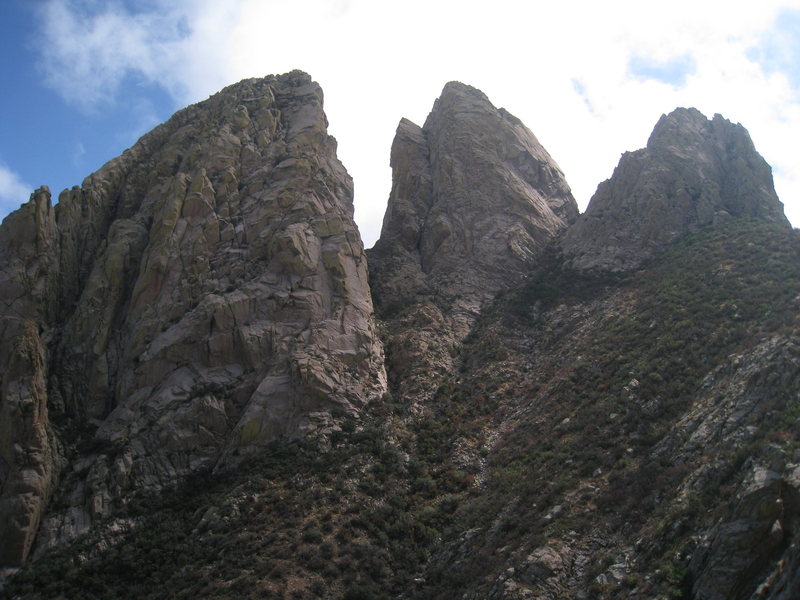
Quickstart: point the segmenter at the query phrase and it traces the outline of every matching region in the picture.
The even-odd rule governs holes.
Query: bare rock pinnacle
[[[422,128],[405,119],[400,122],[392,148],[393,185],[379,242],[369,251],[372,292],[384,314],[392,315],[407,310],[426,322],[402,345],[416,356],[395,352],[394,374],[414,386],[408,370],[445,370],[449,362],[449,349],[463,339],[483,305],[501,291],[520,281],[536,261],[541,250],[575,218],[579,211],[560,169],[532,133],[516,118],[503,109],[496,109],[481,91],[458,82],[447,83]],[[418,339],[420,331],[430,339]]]
[[[660,119],[651,135],[646,148],[623,155],[611,178],[600,184],[586,211],[568,231],[563,240],[564,253],[577,268],[619,271],[635,268],[678,237],[719,220],[732,217],[751,217],[788,225],[782,205],[775,192],[770,167],[756,151],[747,131],[740,124],[733,124],[719,115],[710,120],[695,109],[679,108]]]

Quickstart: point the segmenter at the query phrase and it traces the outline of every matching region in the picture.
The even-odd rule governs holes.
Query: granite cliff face
[[[2,455],[3,557],[6,565],[25,562],[55,478],[61,479],[57,510],[51,510],[39,530],[39,552],[84,530],[133,489],[155,489],[175,484],[190,473],[236,463],[265,444],[313,433],[324,436],[337,427],[331,414],[355,413],[385,391],[382,350],[374,325],[364,249],[352,217],[352,181],[335,155],[335,141],[327,135],[321,90],[307,75],[298,73],[245,81],[182,111],[75,188],[64,192],[53,209],[47,190],[41,190],[3,225],[3,340]]]
[[[50,204],[49,191],[43,188],[33,194],[29,203],[7,217],[0,228],[0,296],[2,300],[0,324],[0,364],[4,365],[0,390],[0,544],[0,566],[20,565],[27,557],[53,489],[59,465],[59,445],[50,423],[48,407],[47,378],[49,363],[41,326],[56,309],[55,281],[53,275],[57,262],[57,253],[54,212]]]
[[[564,253],[577,268],[621,271],[635,268],[682,235],[731,217],[752,217],[789,226],[774,188],[770,167],[756,151],[747,131],[740,125],[735,125],[717,114],[710,121],[696,109],[679,108],[659,120],[644,149],[624,154],[610,179],[600,184],[586,211],[565,236],[563,242]]]
[[[684,108],[660,119],[646,148],[626,155],[580,217],[563,175],[529,130],[473,87],[447,83],[423,128],[402,119],[391,152],[393,184],[380,241],[365,253],[352,218],[352,184],[326,131],[320,88],[303,73],[241,82],[179,113],[52,205],[46,187],[0,225],[0,557],[4,566],[26,565],[6,585],[10,598],[113,597],[461,599],[790,600],[800,595],[800,238],[786,223],[768,171],[743,127]]]
[[[394,331],[389,349],[389,375],[408,393],[425,399],[433,391],[425,376],[431,370],[443,373],[452,369],[454,354],[488,300],[523,279],[546,245],[578,215],[577,205],[560,169],[530,131],[515,116],[494,107],[481,91],[458,82],[447,83],[422,128],[404,118],[399,124],[391,152],[393,182],[380,239],[369,253],[373,297]]]
[[[422,128],[405,119],[400,122],[391,152],[393,183],[380,239],[370,253],[373,265],[375,294],[385,303],[402,303],[439,294],[455,316],[471,322],[485,301],[522,278],[545,245],[579,214],[577,206],[561,170],[533,135],[519,120],[503,109],[496,109],[480,90],[453,81],[446,85]]]

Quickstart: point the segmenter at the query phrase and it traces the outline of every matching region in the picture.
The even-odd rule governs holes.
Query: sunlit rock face
[[[3,557],[6,564],[24,563],[41,519],[39,551],[82,531],[133,489],[157,488],[177,482],[189,473],[234,464],[267,443],[314,434],[323,437],[337,427],[335,415],[357,412],[386,390],[382,348],[375,331],[365,252],[353,219],[352,180],[336,156],[336,141],[328,135],[321,88],[302,72],[243,81],[202,102],[184,109],[72,190],[63,192],[55,208],[44,191],[7,219],[0,231],[4,304],[0,309],[3,369],[1,446]],[[59,475],[58,508],[40,516]],[[56,438],[63,447],[55,458]]]
[[[682,235],[718,221],[732,217],[752,217],[790,226],[774,188],[770,167],[756,151],[747,131],[740,124],[734,124],[717,114],[711,121],[694,108],[679,108],[660,119],[650,137],[646,148],[624,154],[610,179],[600,184],[586,211],[569,230],[563,240],[564,253],[576,268],[618,271],[632,269]]]

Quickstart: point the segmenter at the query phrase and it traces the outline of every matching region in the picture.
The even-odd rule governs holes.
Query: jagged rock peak
[[[422,128],[404,118],[398,126],[391,152],[393,181],[380,239],[369,253],[372,295],[384,316],[399,312],[423,318],[430,325],[422,330],[411,323],[395,324],[410,336],[392,350],[388,362],[390,375],[408,397],[422,398],[437,386],[431,384],[430,373],[445,373],[452,367],[453,351],[468,332],[483,305],[498,293],[523,279],[547,243],[565,229],[578,213],[577,205],[559,167],[534,136],[519,120],[504,110],[495,108],[481,90],[453,81],[446,85]]]
[[[386,390],[382,348],[373,319],[365,252],[353,218],[352,180],[336,156],[336,141],[328,135],[320,88],[306,73],[298,72],[243,81],[180,111],[72,190],[64,191],[54,208],[44,188],[0,226],[0,287],[6,301],[0,307],[0,532],[2,565],[22,565],[28,556],[68,540],[111,511],[131,489],[156,489],[174,484],[194,472],[234,464],[268,443],[315,434],[322,440],[337,426],[335,415],[356,413]],[[51,493],[60,500],[48,510]]]
[[[495,108],[484,93],[473,87],[454,81],[446,84],[426,121],[423,129],[431,141],[432,161],[435,165],[437,157],[447,152],[450,156],[473,160],[490,159],[496,169],[505,167],[540,195],[547,209],[534,200],[528,208],[535,212],[530,217],[548,221],[547,225],[558,228],[560,224],[550,222],[548,211],[552,211],[561,220],[569,222],[577,216],[578,210],[563,174],[554,160],[539,142],[533,133],[516,117],[502,108]],[[483,185],[482,191],[490,191],[489,185]],[[486,200],[491,209],[491,194]]]
[[[398,251],[406,252],[403,259],[412,262],[417,270],[438,287],[444,286],[455,297],[490,296],[519,279],[535,260],[539,249],[578,215],[577,206],[561,170],[531,132],[516,118],[504,110],[495,108],[482,91],[458,82],[447,83],[422,128],[405,119],[400,122],[392,149],[393,185],[380,239],[372,251],[378,288],[384,288],[394,271],[387,262],[397,263]]]
[[[771,168],[757,152],[747,131],[742,125],[732,123],[717,113],[711,121],[695,108],[679,108],[659,119],[644,149],[624,154],[610,179],[600,184],[586,211],[566,233],[563,242],[564,254],[577,268],[619,271],[635,268],[678,237],[719,220],[732,217],[752,217],[789,226],[773,184]]]

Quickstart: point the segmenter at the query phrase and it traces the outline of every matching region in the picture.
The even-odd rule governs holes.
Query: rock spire
[[[384,315],[412,312],[428,324],[423,328],[415,327],[404,345],[410,352],[396,352],[390,366],[395,376],[412,385],[409,371],[446,369],[452,347],[464,338],[484,303],[522,279],[537,259],[542,249],[578,215],[577,205],[559,167],[533,135],[518,119],[503,109],[495,108],[481,91],[456,81],[446,85],[422,128],[403,118],[398,127],[391,153],[393,183],[380,239],[369,253],[373,295]]]
[[[774,188],[770,167],[757,152],[745,128],[716,115],[710,120],[693,108],[679,108],[659,120],[644,149],[624,154],[610,179],[600,184],[586,211],[568,231],[563,240],[564,253],[577,268],[619,271],[635,268],[665,246],[682,235],[719,220],[732,217],[753,217],[789,226]]]

